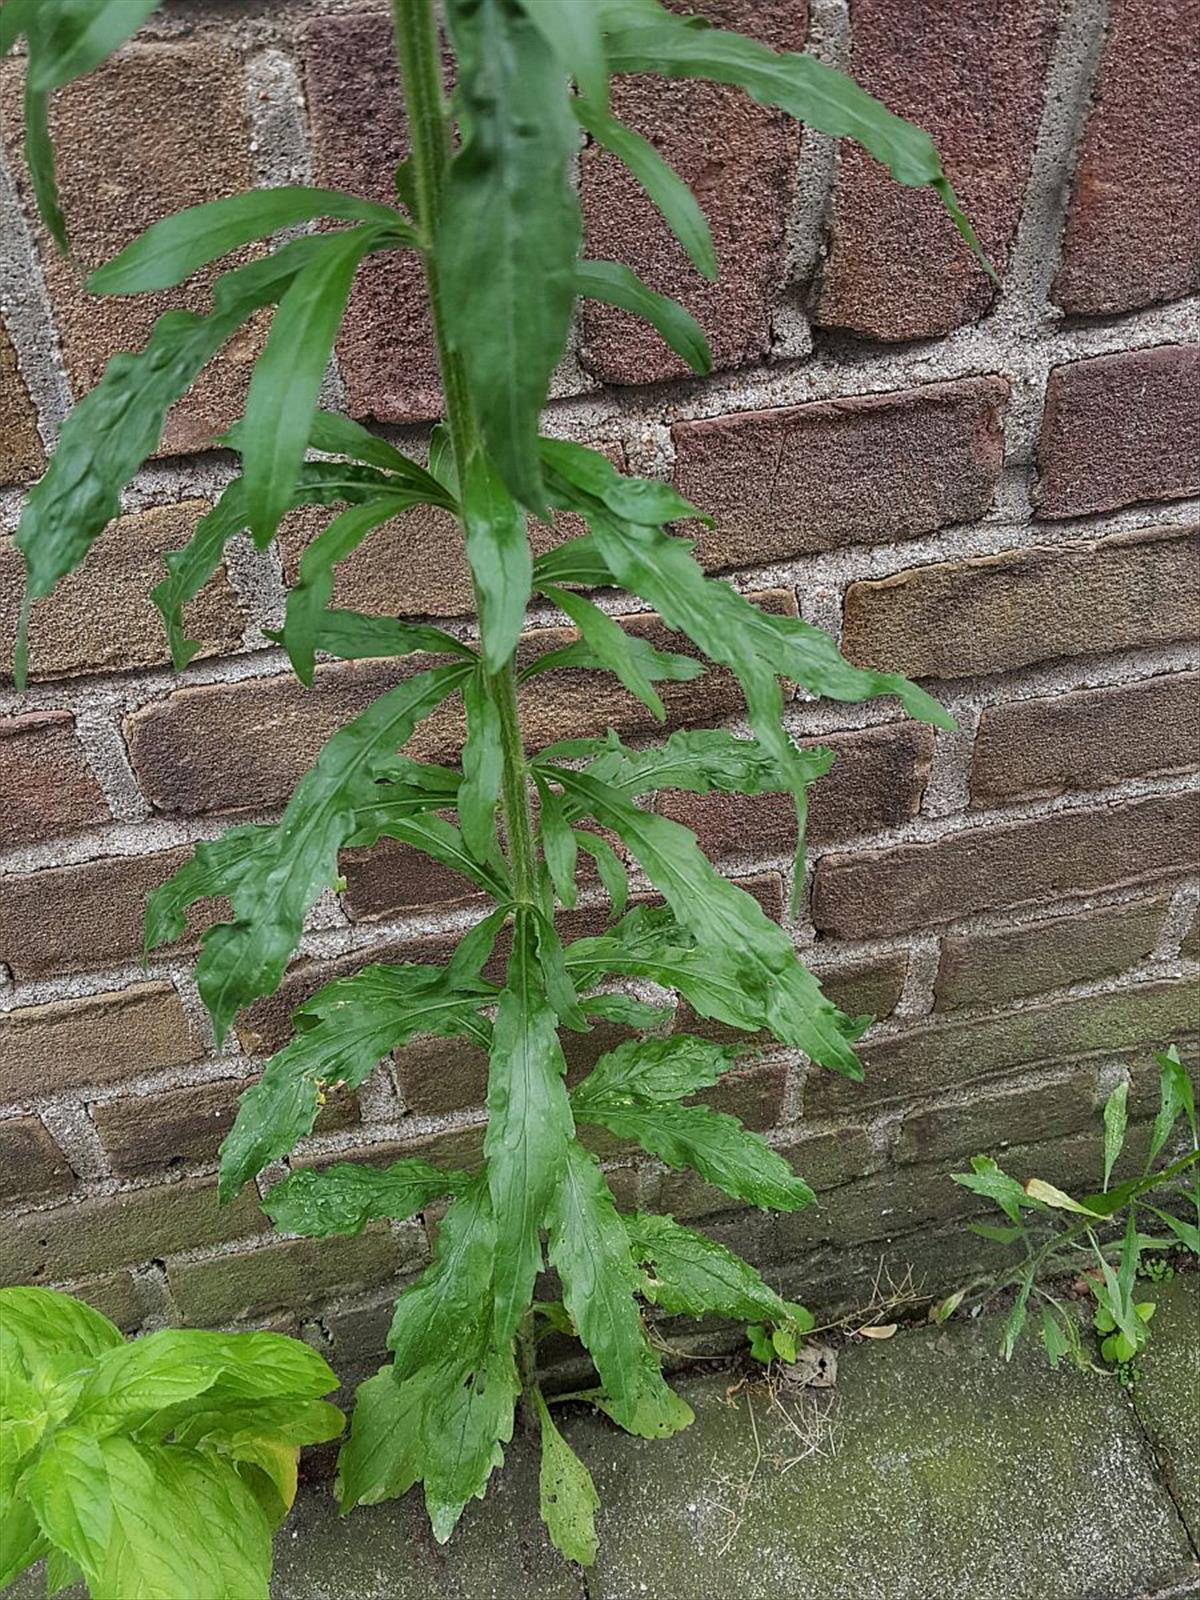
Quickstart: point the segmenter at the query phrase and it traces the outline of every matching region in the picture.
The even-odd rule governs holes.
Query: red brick
[[[814,918],[817,928],[838,938],[865,938],[946,921],[974,912],[1043,903],[1066,894],[1143,883],[1192,870],[1200,828],[1200,793],[1161,797],[1093,811],[1065,812],[999,827],[969,826],[929,844],[914,844],[858,855],[826,855],[818,864],[815,877]]]
[[[130,1272],[123,1270],[103,1277],[66,1285],[66,1292],[83,1300],[114,1322],[122,1332],[130,1333],[140,1328],[143,1318],[133,1277]]]
[[[196,1059],[202,1051],[190,1028],[174,988],[168,983],[141,983],[127,989],[20,1009],[0,1017],[0,1102],[18,1101],[32,1094],[87,1085],[105,1085]]]
[[[824,993],[839,1009],[850,1015],[869,1014],[877,1019],[891,1016],[901,998],[908,971],[908,957],[905,949],[848,960],[831,957],[829,947],[819,943],[814,947],[801,952],[802,958],[819,979]]]
[[[231,1204],[218,1205],[215,1181],[198,1179],[73,1201],[48,1211],[34,1212],[11,1221],[0,1233],[0,1285],[67,1280],[98,1275],[115,1266],[138,1265],[181,1252],[261,1233],[268,1227],[253,1187],[246,1188]]]
[[[1166,527],[1116,535],[1089,545],[1031,549],[909,569],[883,580],[851,583],[845,599],[843,649],[856,664],[883,668],[919,678],[950,678],[1010,670],[1040,661],[1164,644],[1194,637],[1200,605],[1200,528]]]
[[[88,767],[74,733],[74,718],[66,711],[37,711],[0,719],[0,847],[35,843],[112,819],[99,784]],[[5,918],[9,879],[0,906],[0,929]]]
[[[328,737],[381,693],[429,664],[429,658],[412,657],[403,661],[347,663],[317,669],[314,687],[307,689],[288,676],[180,689],[133,714],[125,723],[130,752],[144,790],[156,809],[185,814],[278,806],[285,801]],[[601,734],[610,726],[625,734],[661,730],[647,709],[609,676],[573,668],[533,679],[521,693],[522,717],[528,747],[538,748],[561,736]],[[736,682],[725,669],[715,669],[695,681],[660,686],[670,727],[712,722],[739,709],[743,703]],[[438,761],[459,753],[463,734],[461,705],[456,697],[433,714],[406,748],[411,755]],[[662,648],[697,654],[688,642],[664,629],[657,616],[641,615],[623,619],[623,625]],[[573,629],[540,629],[524,636],[522,662],[575,640]],[[795,613],[795,599],[789,590],[748,596],[769,611]]]
[[[1015,233],[1036,140],[1057,9],[1052,0],[959,0],[951,7],[934,0],[851,0],[851,75],[895,112],[927,130],[934,137],[947,172],[992,264],[1002,272]],[[839,153],[829,257],[817,299],[816,322],[892,341],[938,336],[980,317],[995,293],[931,190],[904,188],[858,146],[845,140]]]
[[[997,1003],[1121,971],[1145,960],[1154,950],[1163,927],[1169,901],[1161,898],[1014,927],[944,936],[935,986],[935,1006],[938,1010]]]
[[[1144,1064],[1169,1041],[1193,1036],[1200,1028],[1200,1010],[1194,985],[1161,981],[982,1017],[968,1016],[921,1022],[903,1033],[867,1044],[863,1050],[865,1081],[855,1084],[825,1072],[810,1074],[805,1093],[806,1114],[827,1114],[844,1109],[858,1111],[877,1103],[940,1094],[978,1080],[1017,1072],[1034,1064],[1058,1065],[1088,1055]],[[1079,1118],[1080,1126],[1090,1122],[1090,1099]]]
[[[826,737],[818,742],[835,750],[836,759],[830,772],[809,791],[807,838],[813,845],[889,829],[917,814],[932,758],[933,736],[929,728],[913,723],[901,723]],[[708,856],[719,861],[739,856],[790,857],[795,850],[795,807],[790,795],[746,796],[713,792],[703,795],[664,790],[656,804],[659,812],[693,829]]]
[[[347,885],[342,898],[351,916],[357,921],[394,915],[403,911],[458,907],[481,901],[486,897],[467,879],[413,847],[391,840],[382,840],[373,848],[343,852],[338,861]]]
[[[1007,1146],[1067,1136],[1093,1126],[1099,1109],[1095,1069],[1088,1068],[1062,1081],[989,1097],[982,1087],[968,1103],[909,1111],[902,1121],[893,1156],[897,1162],[943,1163],[984,1151],[994,1154],[1003,1164],[1003,1151]]]
[[[1145,501],[1170,501],[1200,491],[1200,345],[1179,344],[1095,357],[1057,367],[1050,374],[1038,454],[1039,475],[1032,494],[1041,518],[1085,515]]]
[[[101,1101],[92,1106],[92,1116],[115,1174],[122,1179],[164,1173],[174,1168],[214,1165],[219,1145],[233,1123],[239,1097],[255,1079],[217,1081],[149,1096],[125,1097]],[[317,1120],[316,1131],[323,1133],[356,1125],[359,1119],[355,1096],[341,1092],[330,1095]]]
[[[379,14],[316,17],[302,32],[301,43],[314,154],[314,182],[354,192],[385,203],[395,203],[392,176],[398,163],[409,154],[407,127],[397,85],[397,70],[389,17]],[[441,386],[420,258],[412,251],[392,251],[365,262],[359,273],[336,351],[351,413],[387,421],[421,421],[441,414]]]
[[[1067,791],[1093,789],[1129,778],[1182,772],[1200,766],[1200,674],[1184,673],[1096,690],[1084,690],[1048,699],[1023,701],[989,707],[982,716],[972,758],[971,793],[982,804],[1034,796],[1053,796]]]
[[[679,423],[672,428],[676,449],[675,481],[682,493],[716,520],[714,528],[695,526],[698,559],[711,569],[750,566],[854,544],[889,543],[926,534],[948,524],[978,520],[988,510],[1004,460],[1002,412],[1009,390],[1004,379],[987,377],[940,383],[894,393],[854,397]]]
[[[96,542],[86,564],[62,580],[52,596],[34,604],[30,632],[31,676],[41,678],[169,664],[170,655],[162,619],[150,599],[151,588],[165,576],[162,555],[186,544],[208,503],[192,500],[116,519]],[[201,656],[239,649],[243,624],[232,592],[222,570],[185,612],[189,636],[201,642]],[[0,634],[10,638],[14,632],[24,586],[24,563],[10,540],[0,540]]]
[[[94,387],[110,354],[142,347],[158,314],[177,305],[204,312],[210,307],[209,285],[229,261],[197,273],[184,287],[151,296],[96,298],[84,293],[86,273],[120,251],[151,223],[173,211],[250,188],[254,183],[241,63],[235,53],[208,34],[187,41],[136,45],[53,96],[51,123],[73,253],[71,261],[60,257],[42,230],[37,229],[42,270],[54,309],[68,373],[77,394]],[[203,447],[240,415],[251,366],[261,345],[261,323],[237,333],[170,415],[161,452],[180,453]],[[19,69],[15,62],[0,80],[0,106],[10,147],[20,144]],[[32,214],[22,158],[17,160],[24,201]]]
[[[1200,288],[1200,123],[1200,7],[1195,0],[1117,0],[1111,9],[1106,40],[1079,160],[1054,297],[1067,313],[1091,315],[1121,312],[1190,294]]]
[[[75,1175],[65,1157],[41,1121],[34,1116],[0,1121],[0,1204],[9,1205],[18,1202],[44,1202],[65,1196],[74,1187]]]
[[[641,75],[617,79],[612,93],[613,113],[645,135],[690,185],[709,218],[719,265],[719,281],[710,285],[696,272],[638,185],[615,158],[590,143],[583,153],[581,182],[589,257],[625,261],[655,289],[679,299],[699,320],[709,338],[716,368],[736,367],[762,359],[770,349],[772,312],[786,274],[786,221],[800,132],[794,124],[727,86],[696,82],[665,82]],[[617,309],[585,301],[581,309],[583,364],[604,382],[638,384],[679,376],[689,371],[646,324]],[[807,5],[804,0],[709,0],[698,7],[712,22],[754,35],[777,48],[802,49],[807,31]]]
[[[45,456],[38,429],[35,409],[17,365],[16,356],[5,328],[0,323],[0,484],[23,483],[37,476],[45,465]]]

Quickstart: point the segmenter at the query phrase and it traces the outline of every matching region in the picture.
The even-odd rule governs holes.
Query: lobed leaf
[[[497,1247],[497,1236],[486,1173],[474,1179],[451,1204],[439,1226],[433,1260],[420,1279],[398,1299],[387,1342],[394,1355],[393,1377],[397,1384],[414,1377],[424,1368],[439,1360],[447,1348],[457,1348],[466,1331],[478,1325],[491,1298]]]
[[[350,610],[331,609],[320,612],[312,621],[312,647],[340,660],[373,659],[404,656],[419,652],[454,655],[463,660],[474,661],[475,655],[471,648],[442,630],[428,626],[403,623],[393,618],[368,615]]]
[[[671,350],[700,376],[711,372],[712,356],[704,331],[694,317],[678,302],[653,290],[631,269],[621,263],[609,261],[582,261],[575,268],[575,290],[580,297],[611,305],[630,312],[648,322],[658,333]]]
[[[484,1494],[493,1468],[503,1465],[502,1445],[512,1438],[515,1402],[521,1386],[516,1370],[511,1340],[495,1341],[482,1336],[465,1357],[457,1349],[442,1358],[426,1392],[422,1430],[425,1501],[436,1541],[447,1542],[467,1502]]]
[[[586,654],[600,667],[612,672],[629,692],[647,706],[659,721],[665,721],[665,709],[650,680],[654,677],[665,677],[677,681],[687,681],[704,674],[703,664],[690,658],[660,652],[635,635],[628,633],[609,615],[583,597],[546,584],[542,590],[552,602],[567,614],[579,630]]]
[[[589,1075],[572,1091],[572,1105],[580,1116],[588,1103],[619,1103],[624,1098],[659,1104],[675,1101],[713,1085],[736,1063],[736,1049],[686,1034],[674,1034],[666,1038],[628,1040],[600,1057]]]
[[[774,1291],[769,1288],[755,1269],[726,1247],[677,1223],[672,1217],[639,1213],[624,1218],[635,1259],[651,1265],[653,1272],[643,1286],[647,1298],[664,1311],[699,1317],[713,1314],[741,1320],[787,1324],[793,1309]]]
[[[541,762],[563,759],[587,760],[587,773],[630,798],[672,788],[703,794],[714,790],[749,795],[789,791],[799,770],[805,782],[813,782],[830,771],[834,753],[826,747],[812,747],[795,752],[795,760],[782,767],[775,755],[757,742],[714,729],[682,729],[672,733],[662,745],[631,751],[610,728],[605,738],[565,740],[544,749],[537,759]]]
[[[598,1550],[594,1514],[600,1503],[591,1474],[557,1429],[539,1389],[534,1389],[533,1396],[539,1423],[541,1450],[539,1477],[539,1511],[555,1547],[565,1559],[586,1566],[594,1563]]]
[[[323,1170],[309,1168],[297,1171],[272,1187],[263,1202],[263,1209],[279,1229],[309,1237],[326,1237],[336,1234],[359,1235],[368,1222],[384,1218],[401,1222],[420,1212],[434,1199],[462,1192],[468,1180],[464,1173],[439,1169],[418,1158],[408,1158],[381,1168],[344,1161]]]

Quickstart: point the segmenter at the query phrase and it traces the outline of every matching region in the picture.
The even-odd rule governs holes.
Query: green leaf
[[[316,238],[324,248],[298,272],[280,300],[265,347],[255,367],[247,397],[241,431],[248,520],[255,543],[264,548],[274,536],[280,521],[291,505],[317,407],[319,393],[359,262],[389,236],[377,225],[366,224]]]
[[[853,80],[809,54],[778,53],[755,40],[735,33],[688,25],[692,21],[658,6],[645,5],[633,16],[619,4],[601,6],[611,72],[651,72],[668,77],[697,78],[737,85],[762,104],[782,109],[808,127],[833,136],[853,138],[889,169],[896,181],[909,186],[931,186],[940,197],[958,229],[989,274],[995,277],[968,222],[961,212],[929,134],[891,113]]]
[[[36,0],[4,0],[4,4],[0,7],[0,56],[7,55],[13,48],[18,38],[30,25],[30,18],[35,15]]]
[[[356,806],[366,799],[393,752],[405,743],[421,720],[460,685],[470,668],[464,662],[414,675],[380,697],[368,709],[333,735],[296,789],[280,823],[238,861],[239,872],[221,888],[232,903],[235,921],[214,926],[206,932],[196,972],[198,989],[212,1017],[219,1044],[237,1010],[257,997],[274,991],[301,936],[306,911],[337,876],[337,851],[355,831]]]
[[[540,1390],[533,1391],[540,1429],[541,1455],[539,1477],[539,1512],[555,1547],[566,1560],[588,1566],[594,1563],[599,1548],[593,1517],[600,1504],[590,1473],[556,1427]]]
[[[423,1462],[422,1432],[423,1406],[417,1402],[413,1383],[398,1383],[390,1363],[357,1388],[350,1435],[339,1453],[335,1491],[343,1514],[360,1504],[373,1504],[405,1494],[420,1479]]]
[[[311,448],[333,455],[346,456],[387,473],[391,479],[400,481],[393,486],[415,492],[424,502],[457,512],[457,502],[437,477],[388,442],[353,420],[339,413],[319,411],[314,416],[309,442]]]
[[[1032,1287],[1031,1275],[1027,1274],[1018,1287],[1016,1298],[1003,1327],[1002,1333],[1001,1350],[1005,1361],[1011,1360],[1026,1323],[1029,1299]]]
[[[576,267],[575,288],[579,296],[623,309],[650,323],[673,352],[698,374],[705,375],[711,371],[712,356],[704,331],[694,317],[678,302],[653,290],[631,269],[618,261],[581,261]]]
[[[596,1096],[575,1106],[580,1122],[599,1123],[619,1138],[635,1141],[676,1169],[690,1168],[730,1196],[766,1210],[793,1211],[817,1203],[810,1187],[795,1175],[786,1161],[766,1144],[762,1137],[743,1128],[736,1118],[704,1106],[687,1106],[676,1103],[638,1102],[622,1104],[616,1096],[606,1100]]]
[[[669,482],[651,479],[639,479],[620,473],[603,453],[568,440],[543,437],[540,444],[543,465],[565,502],[569,500],[569,490],[577,491],[601,503],[616,516],[640,525],[655,526],[680,518],[699,518],[708,523],[712,521],[688,502]],[[547,553],[538,562],[539,574],[568,548],[588,543],[580,538]]]
[[[34,1512],[23,1492],[14,1488],[9,1481],[0,1481],[0,1588],[6,1587],[14,1578],[43,1556],[52,1553]]]
[[[594,1362],[606,1391],[601,1407],[628,1431],[644,1438],[663,1438],[691,1422],[692,1411],[664,1382],[658,1360],[647,1341],[635,1299],[640,1277],[633,1261],[628,1236],[597,1161],[572,1140],[547,1216],[550,1260],[562,1279],[564,1304]]]
[[[589,104],[586,98],[574,102],[575,114],[589,135],[619,159],[640,183],[695,267],[706,279],[713,280],[717,277],[717,260],[707,219],[689,187],[662,157],[650,141],[606,112],[597,104]]]
[[[24,120],[25,156],[38,213],[60,251],[65,255],[68,249],[67,226],[58,191],[53,145],[48,124],[48,95],[44,92],[36,91],[27,78],[24,93]]]
[[[430,1385],[423,1418],[425,1500],[436,1541],[447,1542],[468,1500],[484,1495],[492,1469],[503,1464],[502,1445],[512,1438],[515,1400],[520,1391],[511,1340],[493,1342],[483,1338],[465,1359],[456,1348],[441,1360]]]
[[[568,910],[577,904],[576,878],[578,847],[576,835],[567,822],[561,797],[540,778],[535,777],[539,796],[539,836],[548,872],[559,902]]]
[[[233,1127],[221,1145],[219,1183],[221,1199],[229,1200],[270,1161],[283,1156],[313,1127],[325,1088],[343,1084],[352,1089],[361,1084],[383,1057],[418,1034],[467,1037],[487,1041],[487,1026],[476,1009],[488,996],[452,989],[441,967],[371,965],[350,977],[327,984],[296,1014],[301,1027],[291,1041],[267,1061],[260,1080],[242,1095]]]
[[[1188,1223],[1170,1213],[1155,1207],[1150,1207],[1156,1216],[1165,1223],[1182,1245],[1196,1255],[1200,1257],[1200,1225]],[[1200,1204],[1200,1196],[1197,1196],[1198,1204]]]
[[[992,1199],[1015,1224],[1019,1222],[1021,1209],[1034,1203],[1023,1186],[1015,1179],[1004,1173],[991,1157],[977,1156],[972,1158],[973,1172],[950,1174],[952,1180],[970,1191]],[[983,1225],[976,1225],[977,1232]]]
[[[1049,1307],[1044,1307],[1042,1311],[1041,1324],[1041,1339],[1052,1368],[1056,1369],[1064,1355],[1068,1354],[1070,1347],[1069,1340],[1063,1332],[1057,1317]]]
[[[1194,1091],[1190,1078],[1179,1057],[1177,1048],[1173,1046],[1166,1052],[1156,1052],[1155,1058],[1160,1070],[1160,1106],[1153,1125],[1147,1162],[1147,1171],[1166,1143],[1180,1115],[1185,1115],[1192,1136],[1193,1146],[1197,1147],[1197,1123]]]
[[[47,1594],[53,1596],[65,1589],[83,1582],[82,1570],[65,1554],[51,1547],[47,1552],[46,1564]]]
[[[478,597],[484,656],[489,672],[496,673],[505,667],[515,651],[521,633],[530,594],[532,565],[524,515],[487,459],[477,454],[468,462],[463,498],[464,539]]]
[[[79,1358],[81,1363],[92,1360],[109,1349],[123,1344],[122,1334],[111,1321],[85,1303],[57,1291],[32,1287],[0,1288],[0,1379],[17,1378],[32,1380],[39,1370],[65,1355]]]
[[[496,1232],[486,1173],[475,1179],[451,1204],[439,1227],[433,1261],[416,1284],[404,1291],[398,1300],[387,1342],[395,1357],[393,1377],[397,1383],[414,1377],[422,1368],[439,1361],[448,1347],[458,1348],[465,1330],[477,1326],[490,1300],[497,1246]]]
[[[335,190],[291,185],[254,190],[187,208],[154,223],[115,257],[90,275],[87,285],[88,293],[129,295],[167,289],[183,282],[202,267],[256,240],[264,239],[278,231],[320,218],[369,223],[389,229],[397,243],[414,243],[416,237],[393,208]]]
[[[484,1148],[497,1238],[495,1273],[495,1338],[501,1343],[511,1338],[530,1299],[541,1260],[539,1230],[556,1186],[560,1183],[574,1127],[564,1082],[566,1066],[558,1036],[555,1014],[547,998],[538,957],[538,929],[531,909],[517,908],[506,987],[500,996],[493,1031],[487,1103],[489,1116]]]
[[[533,570],[535,583],[539,588],[543,582],[559,584],[571,583],[590,588],[613,586],[615,581],[604,562],[595,541],[590,534],[566,541],[535,559]]]
[[[571,178],[578,138],[558,57],[514,0],[449,0],[447,20],[458,64],[458,103],[461,144],[450,165],[435,252],[447,338],[462,359],[469,390],[490,455],[508,489],[517,500],[540,514],[545,507],[537,445],[538,422],[552,373],[566,344],[575,298],[575,263],[581,236],[579,201]]]
[[[1113,1168],[1123,1146],[1127,1121],[1128,1079],[1118,1084],[1107,1099],[1104,1109],[1104,1171],[1103,1188],[1107,1192]]]
[[[520,0],[521,5],[558,57],[561,68],[575,79],[580,94],[604,108],[608,102],[608,73],[598,13],[592,0]]]
[[[582,773],[556,767],[553,774],[569,795],[580,800],[598,821],[618,834],[633,851],[679,921],[706,950],[713,974],[725,970],[740,980],[766,1026],[779,1040],[804,1050],[816,1062],[857,1078],[862,1070],[845,1034],[846,1020],[822,994],[816,980],[797,959],[790,937],[767,917],[755,900],[723,877],[707,861],[690,831],[669,819],[641,811],[613,789]]]
[[[624,746],[611,729],[605,739],[564,740],[542,751],[538,760],[587,759],[589,774],[631,798],[665,789],[677,789],[698,793],[717,791],[750,795],[790,791],[798,772],[807,783],[824,776],[833,764],[833,751],[819,746],[795,752],[795,760],[782,767],[776,756],[754,740],[740,738],[722,730],[684,729],[673,732],[662,745],[634,751]]]
[[[1060,1189],[1044,1180],[1035,1178],[1027,1181],[1024,1187],[1026,1195],[1031,1199],[1053,1208],[1087,1216],[1096,1216],[1100,1214],[1077,1201]]]
[[[666,1038],[628,1040],[600,1057],[590,1074],[572,1092],[572,1105],[581,1116],[583,1107],[593,1101],[619,1103],[622,1097],[632,1097],[638,1101],[659,1104],[669,1103],[713,1085],[736,1063],[736,1049],[686,1034],[674,1034]]]
[[[26,560],[28,599],[48,595],[58,581],[82,561],[95,538],[120,511],[120,492],[144,460],[158,447],[167,411],[191,384],[208,361],[253,312],[281,297],[297,274],[315,259],[325,240],[316,238],[292,241],[271,256],[223,275],[213,287],[213,311],[205,318],[188,311],[169,311],[159,318],[144,349],[138,355],[122,353],[111,358],[99,383],[81,399],[65,422],[50,468],[27,498],[16,538]]]
[[[91,71],[130,37],[157,7],[160,0],[60,0],[42,0],[38,8],[45,20],[31,39],[30,81],[38,92],[52,91]]]
[[[368,1222],[379,1219],[404,1220],[424,1209],[435,1198],[461,1192],[468,1180],[464,1173],[439,1169],[415,1157],[380,1168],[345,1161],[323,1170],[302,1169],[273,1186],[262,1203],[266,1213],[280,1230],[310,1237],[325,1237],[337,1234],[359,1235]]]
[[[621,917],[627,903],[629,890],[627,869],[620,858],[607,841],[592,833],[582,830],[575,830],[574,835],[577,847],[592,857],[604,888],[610,900],[614,916]]]
[[[499,855],[496,827],[496,814],[503,774],[502,730],[497,702],[489,690],[484,671],[480,666],[467,681],[463,691],[467,722],[467,733],[462,752],[463,781],[457,799],[459,825],[466,848],[480,863],[495,860]]]
[[[551,586],[544,586],[543,591],[549,599],[569,616],[579,630],[588,653],[600,667],[613,672],[626,689],[647,706],[659,721],[665,721],[665,708],[651,681],[652,677],[668,677],[676,681],[686,681],[704,674],[703,664],[690,658],[660,652],[643,639],[627,632],[613,618],[582,596]]]
[[[256,858],[268,856],[272,843],[272,826],[263,824],[250,824],[231,829],[216,840],[198,842],[191,858],[180,867],[173,876],[151,893],[147,901],[144,928],[144,949],[147,954],[157,947],[181,937],[187,929],[186,911],[195,902],[224,895],[227,889]]]
[[[448,654],[473,662],[476,658],[470,647],[441,630],[428,626],[403,623],[393,618],[367,615],[350,610],[332,609],[320,612],[312,621],[312,646],[338,659],[349,660],[401,657],[417,652]]]
[[[790,1317],[789,1306],[748,1263],[720,1244],[679,1224],[671,1217],[639,1213],[624,1219],[636,1260],[652,1265],[653,1273],[643,1286],[648,1299],[665,1311],[699,1318],[711,1313],[743,1321],[756,1320],[771,1323],[787,1323]]]
[[[587,995],[580,1003],[587,1014],[627,1027],[639,1029],[656,1028],[670,1021],[674,1014],[674,1004],[662,1005],[651,1004],[619,991]]]

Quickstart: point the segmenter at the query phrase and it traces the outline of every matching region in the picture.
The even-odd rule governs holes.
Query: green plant
[[[1066,1274],[1082,1273],[1094,1305],[1092,1318],[1101,1357],[1127,1379],[1131,1364],[1146,1345],[1156,1304],[1135,1298],[1138,1279],[1162,1282],[1173,1270],[1164,1256],[1145,1253],[1182,1249],[1200,1258],[1200,1154],[1194,1086],[1174,1047],[1155,1056],[1160,1070],[1160,1107],[1149,1133],[1143,1173],[1113,1187],[1112,1173],[1126,1143],[1129,1081],[1118,1083],[1104,1107],[1103,1184],[1098,1192],[1076,1198],[1039,1177],[1022,1184],[985,1155],[972,1158],[972,1172],[952,1174],[954,1181],[994,1202],[1009,1220],[1004,1224],[968,1223],[980,1236],[1023,1251],[1021,1263],[988,1284],[988,1291],[1015,1290],[1015,1298],[1003,1332],[1002,1350],[1008,1360],[1027,1326],[1031,1299],[1040,1303],[1037,1333],[1053,1366],[1066,1356],[1083,1366],[1094,1364],[1081,1339],[1078,1319],[1049,1285]],[[1191,1148],[1156,1168],[1182,1118]],[[964,1288],[934,1309],[934,1320],[943,1320],[959,1307],[968,1291]],[[1153,1234],[1141,1232],[1146,1212],[1155,1218]],[[1195,1222],[1178,1212],[1195,1212]]]
[[[128,1343],[109,1320],[80,1300],[42,1288],[0,1289],[0,1589],[40,1558],[48,1561],[48,1593],[85,1580],[93,1600],[146,1600],[162,1596],[211,1600],[267,1600],[273,1530],[285,1519],[295,1497],[299,1446],[337,1438],[345,1425],[341,1411],[320,1398],[338,1386],[336,1376],[318,1354],[300,1341],[273,1334],[165,1330]]]
[[[293,1172],[264,1202],[279,1227],[312,1236],[359,1230],[371,1218],[406,1218],[448,1198],[431,1268],[397,1303],[389,1366],[361,1388],[338,1479],[343,1507],[401,1493],[420,1480],[439,1540],[486,1485],[524,1396],[547,1453],[543,1512],[559,1549],[582,1561],[592,1549],[590,1479],[557,1434],[536,1384],[535,1344],[544,1327],[578,1332],[600,1373],[596,1402],[625,1429],[652,1438],[685,1426],[690,1410],[666,1385],[642,1325],[640,1298],[672,1312],[742,1317],[786,1353],[805,1323],[743,1260],[667,1217],[619,1215],[599,1162],[574,1135],[580,1123],[638,1144],[673,1167],[691,1167],[736,1200],[781,1210],[812,1204],[813,1193],[765,1141],[691,1098],[719,1081],[737,1051],[666,1028],[671,1008],[632,998],[613,981],[648,978],[723,1025],[772,1036],[830,1070],[860,1077],[854,1043],[869,1019],[840,1015],[759,905],[713,870],[688,830],[638,804],[661,788],[791,794],[797,807],[799,888],[806,790],[833,759],[827,750],[798,749],[783,726],[781,679],[845,702],[892,695],[917,719],[953,726],[937,702],[901,677],[851,666],[828,636],[796,617],[767,614],[704,572],[668,525],[701,515],[664,482],[622,477],[601,454],[539,433],[539,416],[580,295],[636,310],[701,373],[710,360],[695,319],[617,263],[580,261],[581,214],[571,172],[582,133],[615,151],[642,181],[701,274],[717,271],[707,224],[691,194],[648,142],[611,115],[609,73],[649,72],[727,82],[829,134],[856,138],[904,184],[931,186],[978,254],[930,139],[811,56],[782,54],[647,0],[447,0],[457,86],[448,110],[432,0],[394,0],[395,40],[413,152],[396,172],[396,208],[322,190],[287,188],[224,199],[161,221],[90,279],[97,294],[165,290],[234,249],[319,218],[350,225],[293,240],[218,279],[209,315],[165,314],[142,354],[117,356],[65,425],[51,469],[30,496],[17,537],[28,571],[16,670],[23,675],[28,609],[78,563],[118,506],[119,491],[157,443],[166,411],[238,325],[267,305],[277,309],[240,421],[223,441],[242,467],[154,592],[179,666],[191,657],[183,613],[243,528],[263,547],[294,505],[345,506],[305,553],[278,640],[307,684],[319,653],[343,659],[426,653],[409,674],[328,742],[276,825],[242,826],[204,845],[148,905],[147,946],[177,938],[193,902],[228,896],[234,917],[206,932],[196,980],[220,1040],[239,1009],[276,988],[344,846],[398,838],[460,872],[496,902],[444,967],[373,965],[329,985],[298,1010],[296,1033],[247,1094],[221,1154],[220,1192],[227,1200],[310,1131],[325,1087],[359,1084],[382,1058],[418,1033],[465,1036],[491,1052],[484,1172],[473,1177],[414,1161]],[[318,411],[318,392],[358,262],[391,249],[421,256],[437,338],[447,413],[423,466],[348,419]],[[686,730],[650,750],[579,737],[527,756],[517,685],[564,666],[610,672],[662,720],[656,681],[694,678],[698,660],[649,647],[585,594],[604,587],[634,595],[742,684],[753,737]],[[474,581],[479,640],[330,607],[335,566],[384,521],[421,502],[458,517]],[[61,239],[44,95],[92,65],[154,8],[144,0],[9,0],[0,13],[4,45],[23,29],[29,46],[29,156],[43,212]],[[615,1048],[568,1094],[559,1029],[587,1032],[596,1018],[659,1033]],[[616,919],[606,933],[562,945],[554,909],[576,905],[579,852],[593,859]],[[450,697],[462,697],[467,729],[459,769],[400,754],[420,722]],[[526,662],[516,652],[531,593],[561,609],[580,633],[577,644]],[[532,560],[525,520],[577,513],[589,531]],[[628,909],[627,869],[613,836],[666,903]],[[534,1301],[545,1231],[562,1301]]]

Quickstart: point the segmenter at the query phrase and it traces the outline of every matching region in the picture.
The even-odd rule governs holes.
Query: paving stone
[[[1138,1363],[1137,1381],[1133,1396],[1136,1412],[1151,1440],[1172,1495],[1195,1543],[1200,1544],[1200,1276],[1194,1273],[1178,1274],[1171,1282],[1154,1287],[1152,1297],[1156,1304],[1152,1337]]]

